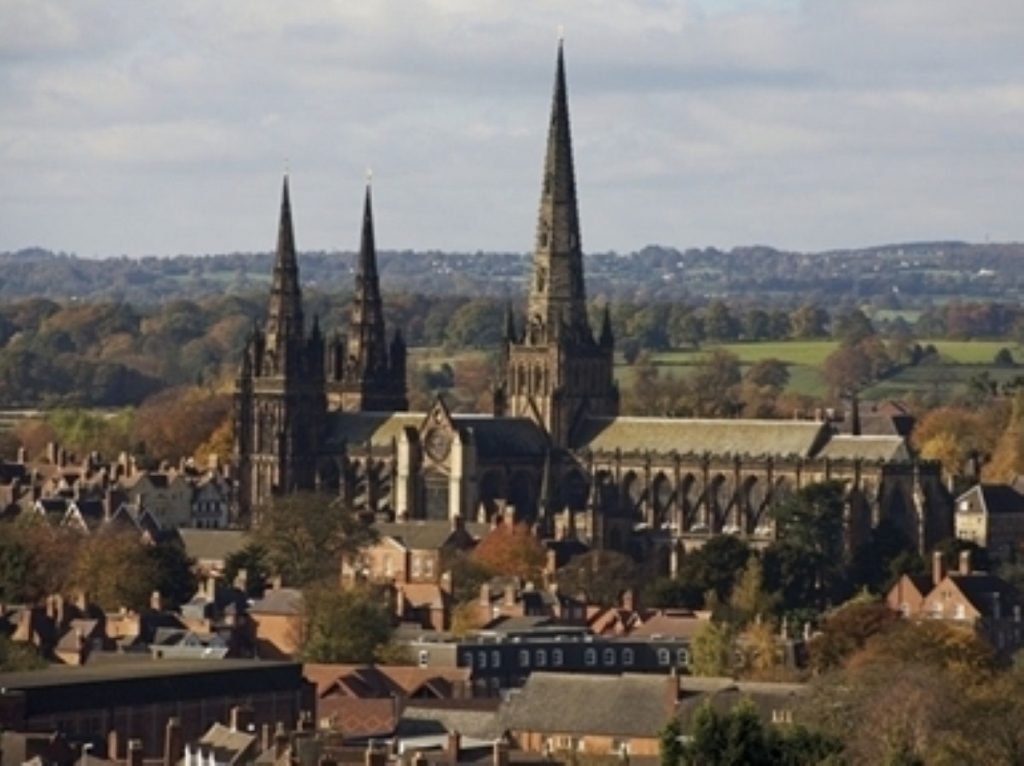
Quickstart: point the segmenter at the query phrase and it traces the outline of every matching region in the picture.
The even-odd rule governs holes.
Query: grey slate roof
[[[542,458],[548,448],[547,438],[542,429],[530,419],[517,417],[495,417],[483,415],[468,415],[461,414],[452,416],[455,425],[462,430],[469,429],[476,447],[477,454],[484,458],[516,457],[521,458]]]
[[[368,442],[375,447],[390,447],[393,438],[397,440],[405,427],[418,428],[426,417],[426,413],[388,412],[332,412],[328,414],[327,441],[327,448],[336,449],[346,444],[355,446],[364,445]]]
[[[582,425],[577,446],[597,451],[652,452],[704,453],[742,455],[754,457],[781,457],[797,455],[810,458],[828,437],[828,424],[817,421],[728,419],[701,419],[634,417],[589,418]]]
[[[178,533],[184,545],[187,555],[199,561],[223,561],[230,555],[244,548],[249,541],[247,532],[238,530],[198,529],[188,528],[179,528]]]
[[[658,675],[625,674],[621,676],[562,673],[532,673],[520,692],[512,694],[500,714],[503,728],[515,731],[654,737],[674,713],[674,678]]]
[[[409,549],[422,550],[436,550],[442,547],[445,543],[454,533],[450,521],[440,520],[410,520],[403,522],[377,522],[374,527],[381,537],[392,537]],[[473,533],[482,531],[478,527],[488,530],[488,526],[484,524],[467,524],[466,532],[474,538],[479,540],[480,534]],[[471,525],[474,529],[468,529]]]
[[[896,461],[906,461],[911,458],[905,440],[899,436],[865,435],[836,435],[831,438],[817,456],[826,457],[834,460],[845,459],[850,459]]]

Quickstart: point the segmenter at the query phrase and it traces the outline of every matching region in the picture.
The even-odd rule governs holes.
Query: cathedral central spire
[[[301,343],[303,338],[303,315],[289,193],[288,176],[284,175],[277,245],[266,329],[267,347],[280,355],[289,342]]]
[[[532,418],[546,430],[555,449],[569,448],[585,419],[592,416],[611,416],[618,412],[618,392],[613,376],[614,341],[608,316],[598,343],[589,324],[585,296],[582,252],[570,128],[563,47],[560,39],[551,108],[536,237],[525,324],[519,332],[512,314],[507,315],[501,377],[494,391],[495,414]]]
[[[574,171],[563,49],[561,40],[558,48],[556,72],[552,101],[533,262],[533,271],[528,303],[527,327],[537,337],[552,338],[567,330],[574,340],[594,342],[587,318],[578,209]]]
[[[387,345],[376,258],[372,205],[371,185],[368,179],[365,192],[361,239],[351,320],[348,354],[350,361],[360,373],[379,373],[387,368]]]

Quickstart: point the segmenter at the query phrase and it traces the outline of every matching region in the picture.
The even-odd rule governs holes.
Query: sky
[[[629,252],[653,243],[681,248],[760,244],[809,251],[919,240],[1021,241],[1024,233],[1024,5],[1018,0],[287,0],[0,0],[0,251],[37,246],[93,257],[264,251],[274,248],[282,172],[288,169],[299,250],[355,250],[366,171],[372,167],[378,248],[388,249],[525,252],[532,246],[559,27],[563,28],[584,250]]]

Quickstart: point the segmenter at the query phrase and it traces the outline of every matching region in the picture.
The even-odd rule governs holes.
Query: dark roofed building
[[[973,542],[986,549],[999,561],[1011,561],[1019,551],[1024,540],[1024,496],[1015,485],[980,483],[962,493],[955,501],[955,533],[957,538]]]
[[[279,720],[297,721],[302,710],[312,710],[312,690],[303,679],[301,664],[241,660],[193,661],[114,659],[73,668],[53,667],[37,671],[0,674],[0,728],[41,731],[58,729],[67,735],[93,735],[116,730],[123,740],[142,738],[147,758],[161,755],[162,734],[170,717],[179,718],[183,740],[196,740],[205,732],[211,718],[226,718],[232,706],[245,705],[252,709],[255,725],[274,724]]]

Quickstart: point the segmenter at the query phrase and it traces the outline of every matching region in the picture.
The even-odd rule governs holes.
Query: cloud
[[[1019,214],[1024,175],[1019,127],[1024,116],[1024,62],[1018,53],[1024,6],[1016,0],[991,0],[981,7],[956,0],[525,0],[378,0],[367,4],[341,0],[183,0],[179,2],[0,0],[0,165],[10,182],[0,189],[0,249],[38,244],[90,254],[205,252],[271,247],[279,173],[287,161],[292,168],[299,244],[312,249],[355,246],[363,169],[375,169],[382,247],[525,250],[532,241],[557,27],[564,24],[585,246],[594,250],[638,248],[652,241],[681,247],[758,242],[809,249],[919,238],[1023,238]]]

